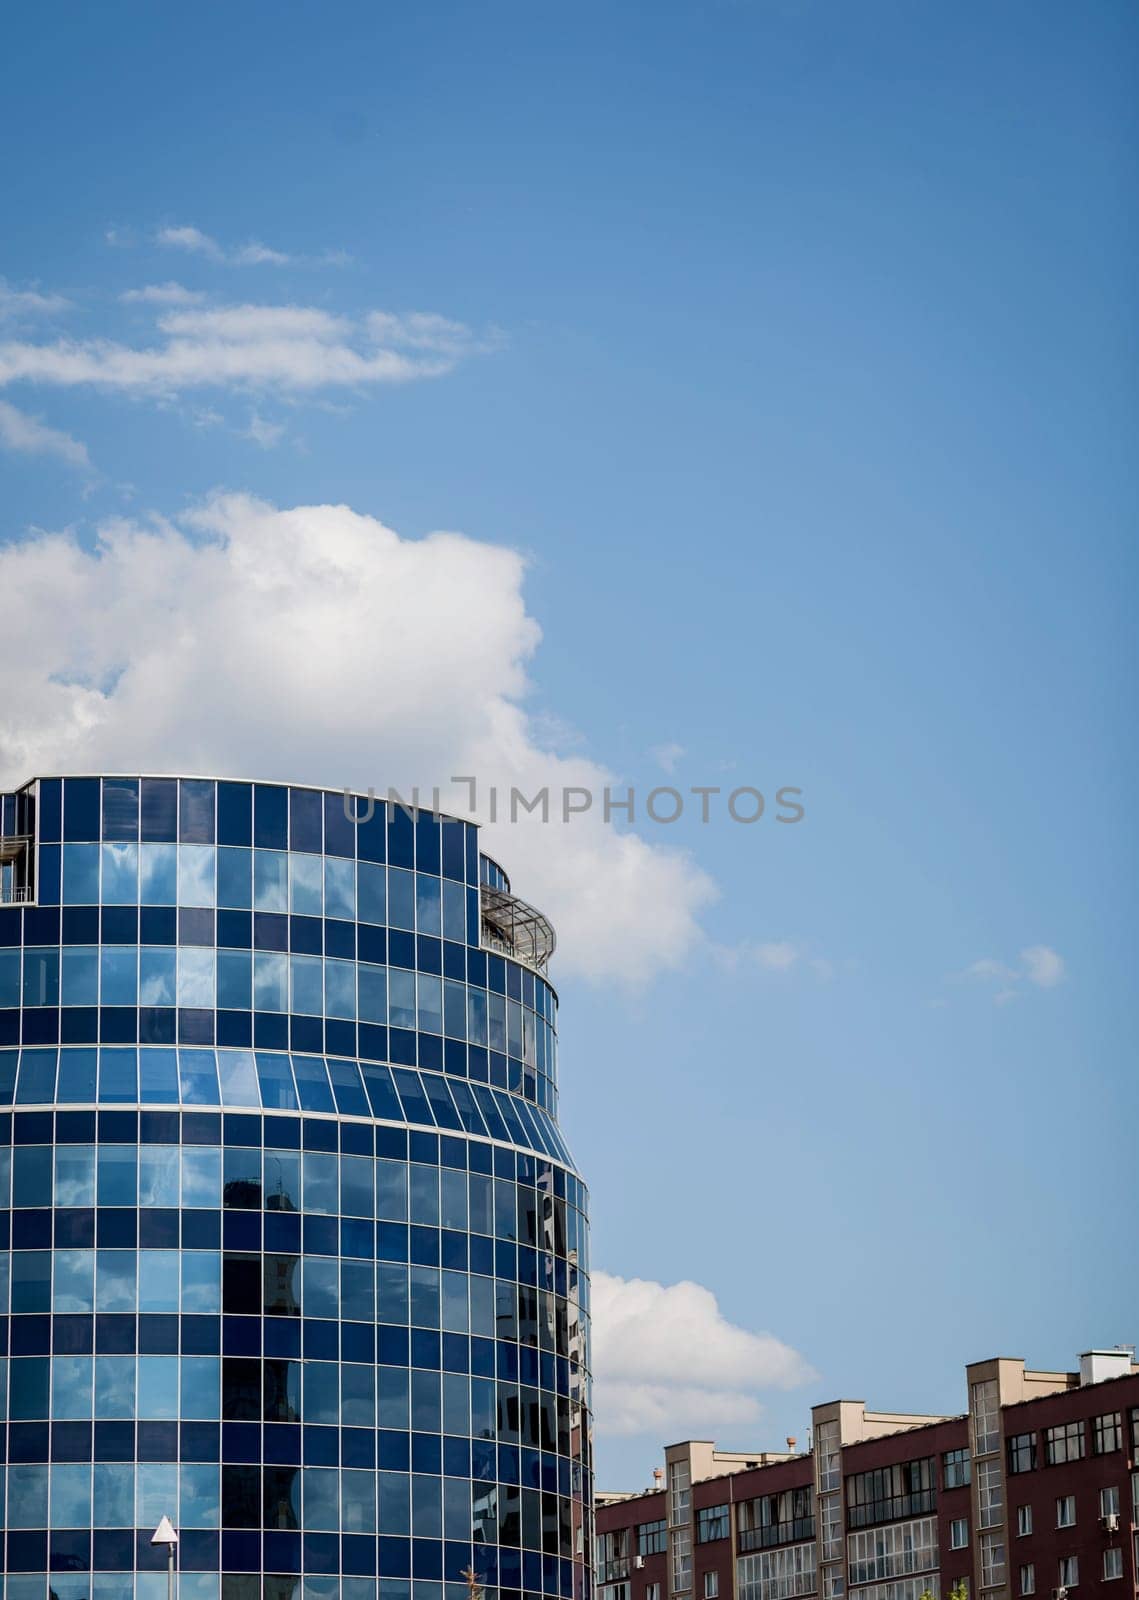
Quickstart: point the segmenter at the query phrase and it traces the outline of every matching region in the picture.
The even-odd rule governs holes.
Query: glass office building
[[[554,932],[481,851],[472,823],[309,788],[170,777],[40,778],[0,799],[0,1383],[2,1600],[159,1600],[166,1592],[165,1556],[149,1539],[164,1514],[177,1527],[180,1600],[467,1600],[472,1573],[490,1600],[588,1595],[591,1513],[586,1192],[557,1127],[556,997],[545,975]]]

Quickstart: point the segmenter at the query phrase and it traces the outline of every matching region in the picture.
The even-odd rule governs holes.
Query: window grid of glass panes
[[[163,1514],[180,1524],[180,1595],[196,1600],[461,1600],[472,1565],[490,1597],[587,1594],[590,1503],[586,1196],[555,1123],[555,994],[539,973],[479,948],[477,832],[468,824],[379,806],[350,821],[340,794],[198,780],[76,779],[39,784],[36,904],[0,907],[0,1241],[0,1317],[9,1337],[0,1372],[8,1462],[2,1481],[6,1600],[159,1600],[165,1566],[148,1535]]]

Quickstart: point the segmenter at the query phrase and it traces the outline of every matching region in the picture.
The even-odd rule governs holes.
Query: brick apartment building
[[[1135,1600],[1139,1579],[1139,1371],[1130,1348],[1081,1355],[1078,1373],[1028,1371],[1020,1360],[991,1359],[966,1368],[967,1414],[945,1417],[869,1412],[863,1402],[837,1401],[814,1407],[808,1450],[786,1452],[720,1453],[707,1441],[668,1446],[656,1489],[633,1495],[597,1496],[596,1580],[598,1600],[912,1600],[927,1592],[941,1598],[962,1581],[973,1600],[1087,1600],[1092,1595]]]

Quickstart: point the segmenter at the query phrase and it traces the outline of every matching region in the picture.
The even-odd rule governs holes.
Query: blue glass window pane
[[[480,1045],[486,1045],[488,1036],[487,1019],[487,995],[485,990],[468,986],[467,994],[468,1006],[468,1037],[471,1042]]]
[[[18,1058],[18,1051],[13,1049],[0,1050],[0,1105],[11,1105],[13,1096]]]
[[[217,801],[217,838],[219,844],[240,846],[252,844],[252,790],[249,784],[223,782],[218,784]]]
[[[288,790],[283,787],[259,784],[254,786],[254,843],[259,846],[278,849],[286,849],[288,841]]]
[[[416,1018],[415,973],[394,967],[389,970],[389,1016],[392,1027],[415,1029]]]
[[[417,927],[419,932],[439,936],[441,929],[441,888],[439,879],[419,873],[416,877]]]
[[[421,972],[418,976],[418,1026],[420,1031],[437,1034],[442,1034],[442,990],[441,979]]]
[[[533,1108],[523,1100],[518,1100],[514,1105],[515,1112],[527,1129],[529,1141],[537,1152],[547,1154],[556,1160],[560,1159],[559,1154],[545,1134],[544,1119],[533,1112]]]
[[[343,1115],[370,1116],[370,1109],[361,1081],[359,1068],[355,1063],[347,1060],[330,1058],[327,1064],[336,1100],[337,1110]]]
[[[325,1063],[322,1057],[294,1055],[292,1060],[301,1108],[307,1111],[334,1111],[335,1107],[328,1081]]]
[[[61,1103],[93,1104],[96,1100],[96,1078],[97,1054],[95,1048],[72,1048],[61,1051],[57,1096]]]
[[[290,1008],[293,1012],[310,1015],[322,1016],[324,1008],[323,987],[323,964],[320,957],[310,956],[291,956],[290,961],[291,989]]]
[[[512,1142],[526,1148],[531,1148],[534,1143],[533,1137],[526,1133],[516,1113],[511,1097],[507,1094],[492,1090],[496,1102],[505,1121],[510,1129]]]
[[[25,1049],[21,1052],[19,1074],[15,1099],[16,1104],[50,1104],[54,1101],[58,1053],[56,1049]]]
[[[95,1151],[93,1146],[57,1146],[55,1150],[55,1173],[54,1192],[55,1204],[62,1207],[92,1206],[95,1202]]]
[[[149,1007],[167,1007],[176,1004],[176,951],[171,947],[142,947],[140,953],[139,1004]]]
[[[96,1311],[126,1313],[137,1310],[137,1252],[126,1250],[98,1250],[97,1255],[96,1278]],[[98,1369],[96,1380],[98,1406]],[[134,1359],[127,1358],[132,1368]]]
[[[137,1147],[125,1145],[100,1145],[97,1151],[97,1198],[99,1206],[135,1206],[137,1202]]]
[[[284,852],[261,850],[255,850],[254,855],[254,909],[280,913],[288,910],[288,857]]]
[[[326,1015],[331,1017],[354,1019],[356,1015],[356,971],[354,962],[326,958],[324,965]]]
[[[139,1417],[150,1419],[169,1419],[177,1416],[179,1388],[178,1360],[176,1356],[144,1356],[139,1357],[137,1400]]]
[[[132,1048],[102,1047],[99,1052],[99,1102],[108,1104],[137,1102],[138,1097],[137,1074],[137,1051]]]
[[[99,899],[99,846],[69,844],[63,846],[63,903],[68,904],[96,904]]]
[[[52,1362],[52,1417],[61,1420],[87,1420],[93,1415],[93,1359],[89,1356],[66,1357],[57,1355]],[[93,1306],[93,1276],[92,1272],[91,1308]]]
[[[221,1151],[215,1147],[185,1147],[182,1152],[182,1206],[193,1209],[215,1209],[221,1206]],[[196,1253],[186,1256],[186,1261],[203,1259]]]
[[[73,778],[64,780],[64,838],[72,840],[97,840],[99,836],[100,820],[100,779]]]
[[[143,780],[141,787],[141,835],[144,840],[175,841],[177,837],[177,779],[172,779]]]
[[[213,843],[215,838],[214,807],[214,781],[204,779],[182,779],[180,786],[180,806],[179,839],[184,842]]]
[[[48,1466],[14,1466],[9,1469],[7,1520],[9,1526],[17,1528],[45,1527],[47,1522],[48,1484]]]
[[[147,1463],[139,1466],[137,1473],[135,1525],[143,1529],[155,1527],[160,1519],[176,1501],[178,1467],[172,1463]]]
[[[140,1053],[141,1092],[140,1099],[143,1104],[178,1104],[179,1094],[176,1052],[172,1049],[145,1048]]]
[[[181,1365],[181,1414],[184,1419],[217,1419],[220,1415],[221,1364],[218,1357],[183,1357]],[[182,1489],[185,1497],[187,1484],[187,1473],[194,1475],[190,1481],[201,1481],[201,1475],[205,1475],[205,1481],[211,1485],[209,1498],[216,1500],[218,1466],[211,1464],[183,1468]],[[184,1505],[182,1512],[183,1524],[195,1527],[217,1526],[216,1520],[204,1520],[201,1506]],[[216,1515],[207,1511],[208,1518]]]
[[[102,836],[104,840],[137,841],[139,833],[139,785],[137,779],[117,778],[103,780],[102,791]]]
[[[383,1024],[387,1022],[387,968],[361,963],[357,972],[360,1020]]]
[[[223,1050],[218,1052],[218,1063],[221,1080],[222,1104],[227,1107],[260,1108],[260,1099],[256,1067],[252,1052],[237,1050]]]
[[[466,1040],[466,987],[463,983],[453,980],[446,980],[444,984],[444,1031],[447,1037]]]
[[[414,929],[415,891],[414,877],[412,873],[396,868],[389,868],[387,873],[388,883],[388,921],[390,926],[410,930]]]
[[[138,1004],[138,985],[137,974],[138,952],[134,946],[103,946],[101,953],[101,997],[103,1005],[121,1005],[132,1006]]]
[[[215,1003],[215,954],[212,949],[198,948],[183,948],[178,950],[178,1003],[181,1007],[212,1009]]]
[[[254,957],[253,969],[254,983],[254,1005],[257,1010],[283,1012],[287,1010],[288,968],[288,958],[281,953],[257,952]]]
[[[379,1119],[401,1122],[406,1120],[392,1082],[389,1067],[365,1062],[362,1068],[366,1088],[371,1104],[373,1116]]]
[[[51,1471],[51,1528],[56,1529],[90,1527],[92,1489],[92,1469],[90,1464],[65,1463],[53,1465]]]
[[[216,899],[216,849],[210,845],[178,845],[178,905],[192,907],[214,907]]]
[[[510,1142],[510,1135],[508,1129],[488,1088],[478,1083],[469,1085],[485,1120],[489,1133],[492,1138]]]
[[[217,954],[217,1004],[219,1009],[250,1010],[252,1003],[252,959],[249,951],[219,950]]]
[[[177,849],[174,844],[156,843],[143,843],[139,851],[140,877],[140,899],[142,904],[157,905],[174,905],[177,900]]]
[[[138,846],[133,843],[105,843],[102,847],[102,900],[104,904],[135,904],[138,900],[139,875],[138,866]]]
[[[258,1052],[255,1057],[263,1108],[267,1110],[297,1110],[298,1106],[289,1059],[286,1055]]]
[[[463,1079],[453,1079],[450,1084],[453,1099],[465,1131],[482,1136],[488,1133],[468,1084]]]
[[[383,867],[361,862],[357,866],[358,884],[358,917],[360,921],[381,925],[386,922],[386,874]]]
[[[134,1466],[128,1463],[95,1463],[93,1468],[94,1498],[93,1525],[98,1528],[134,1527]]]
[[[327,1215],[337,1215],[339,1210],[338,1173],[338,1158],[332,1154],[308,1151],[303,1154],[303,1207],[306,1212],[315,1212]]]
[[[180,1148],[176,1146],[148,1145],[140,1146],[139,1159],[139,1204],[141,1208],[160,1207],[165,1208],[178,1207],[180,1198]]]
[[[217,897],[219,906],[237,909],[250,909],[252,905],[252,851],[244,848],[219,848],[217,859]]]
[[[354,919],[356,914],[355,862],[337,857],[326,857],[324,862],[325,892],[325,915],[334,918]]]
[[[337,1363],[325,1362],[309,1362],[304,1365],[302,1399],[303,1409],[302,1414],[304,1422],[336,1425],[339,1420],[339,1369]]]
[[[422,1081],[437,1121],[440,1127],[461,1131],[462,1124],[449,1096],[447,1080],[436,1074],[425,1073]]]
[[[432,1127],[435,1123],[421,1083],[417,1074],[409,1070],[393,1069],[393,1074],[399,1095],[405,1109],[407,1121],[426,1125]]]
[[[322,859],[319,855],[296,854],[289,856],[289,909],[296,914],[321,916],[323,908],[322,879]]]
[[[21,954],[18,948],[0,948],[0,1008],[14,1008],[20,1005],[20,970]]]
[[[461,943],[466,941],[466,897],[464,887],[461,883],[445,880],[442,889],[442,908],[443,938]]]
[[[179,1072],[183,1105],[209,1105],[216,1106],[220,1104],[215,1051],[202,1049],[179,1049],[178,1054]]]
[[[33,947],[24,949],[23,973],[23,1003],[27,1006],[57,1005],[59,1001],[59,949],[54,947]]]
[[[179,1306],[179,1253],[174,1250],[142,1250],[139,1261],[139,1312],[156,1314],[177,1313]],[[164,1415],[164,1413],[146,1412],[145,1415]]]
[[[218,1314],[221,1308],[221,1255],[217,1252],[184,1251],[181,1260],[182,1285],[181,1300],[183,1313]],[[218,1173],[220,1186],[220,1163]]]

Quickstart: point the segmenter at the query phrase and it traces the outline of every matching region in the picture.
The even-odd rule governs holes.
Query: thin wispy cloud
[[[1066,978],[1066,965],[1060,954],[1047,945],[1034,945],[1022,949],[1016,964],[987,956],[971,963],[962,973],[956,975],[958,981],[969,981],[992,988],[994,1003],[1003,1005],[1019,998],[1033,989],[1053,989]]]
[[[650,748],[649,754],[661,769],[667,774],[671,775],[676,771],[677,765],[685,753],[685,747],[676,742],[667,742]]]
[[[17,289],[0,277],[0,320],[33,317],[51,316],[70,309],[72,303],[61,295],[44,292],[35,288]]]
[[[242,304],[222,307],[167,309],[158,316],[156,342],[141,346],[107,338],[0,341],[0,388],[20,381],[59,387],[83,386],[161,396],[208,387],[276,390],[295,393],[334,389],[364,389],[445,375],[468,357],[498,348],[498,335],[480,335],[462,323],[425,313],[368,312],[363,318],[340,317],[320,309],[291,305]]]
[[[274,423],[255,413],[251,416],[247,429],[243,430],[242,435],[267,450],[275,448],[284,436],[286,431],[285,425],[281,423]]]
[[[86,445],[65,432],[51,427],[4,401],[0,401],[0,447],[11,452],[28,455],[54,457],[76,468],[89,469],[91,464]]]
[[[198,256],[216,263],[241,267],[272,266],[282,267],[291,265],[340,267],[350,263],[351,257],[347,252],[337,249],[326,249],[314,255],[287,252],[253,238],[240,245],[225,246],[217,239],[194,225],[165,225],[155,230],[154,239],[159,246]],[[115,242],[127,242],[116,238]]]
[[[161,284],[151,284],[125,291],[119,297],[122,302],[128,304],[145,304],[175,306],[183,306],[203,303],[206,298],[205,292],[192,290],[174,280]]]

